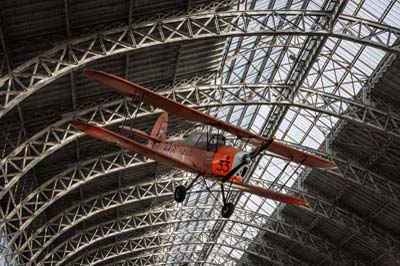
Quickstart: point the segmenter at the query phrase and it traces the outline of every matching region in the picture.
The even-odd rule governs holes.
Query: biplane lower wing
[[[149,147],[107,129],[90,124],[80,120],[74,120],[69,123],[84,132],[88,135],[110,144],[134,153],[138,153],[149,158],[173,167],[180,168],[189,172],[203,174],[200,169],[183,161],[177,160]],[[304,200],[267,189],[262,188],[236,180],[233,180],[233,185],[242,191],[251,193],[263,197],[285,203],[299,205],[307,205],[308,203]]]
[[[170,166],[180,168],[186,171],[194,173],[201,173],[200,169],[198,169],[194,166],[179,160],[177,160],[149,147],[135,141],[124,136],[118,134],[110,130],[86,123],[86,122],[79,120],[74,120],[69,122],[70,124],[84,132],[88,135],[120,148],[127,150],[131,152],[140,154],[148,158],[152,159]]]
[[[209,115],[167,98],[141,86],[116,76],[103,72],[89,69],[85,69],[84,72],[87,77],[113,90],[126,95],[137,98],[145,103],[164,110],[170,113],[189,121],[203,123],[223,130],[244,139],[249,139],[249,143],[256,145],[259,145],[271,139],[253,133],[249,131],[217,119]],[[267,149],[274,153],[285,157],[294,162],[303,164],[307,166],[319,168],[335,168],[336,166],[333,162],[318,156],[304,152],[280,143],[274,142]]]
[[[284,203],[295,205],[306,206],[308,205],[308,202],[302,199],[285,194],[274,191],[267,189],[262,188],[257,186],[245,183],[242,182],[237,180],[233,180],[233,186],[245,192],[246,192],[266,198],[270,199]]]
[[[329,169],[336,168],[336,164],[326,159],[294,148],[282,143],[278,141],[274,141],[268,148],[267,150],[271,152],[282,156],[287,158],[293,162],[305,165],[311,167],[316,168]]]

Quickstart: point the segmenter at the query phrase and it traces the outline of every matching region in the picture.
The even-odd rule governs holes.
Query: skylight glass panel
[[[251,107],[247,107],[245,112],[246,112],[242,121],[240,125],[239,126],[243,128],[248,128],[248,127],[250,120],[253,115],[253,113],[257,110],[257,106],[249,106]]]
[[[383,22],[394,27],[399,28],[400,28],[400,20],[398,19],[400,16],[400,2],[398,1],[392,1],[390,2],[394,2],[393,6],[389,11],[385,18],[384,18]]]
[[[378,1],[366,1],[363,6],[358,13],[357,16],[374,21],[379,21],[379,19],[383,14],[387,6],[387,4],[385,5],[381,5],[383,4]]]
[[[332,114],[345,114],[349,105],[345,100],[357,100],[366,82],[373,73],[385,54],[382,50],[345,40],[328,37],[317,59],[311,66],[302,86],[298,87],[290,100],[294,105],[288,107],[274,133],[278,138],[287,142],[312,149],[319,149],[340,119]],[[310,38],[306,36],[257,36],[259,37],[232,38],[223,67],[220,82],[232,84],[244,82],[251,84],[256,83],[264,83],[285,84],[289,81],[304,42]],[[298,177],[308,173],[309,169],[268,154],[262,157],[248,182],[283,192],[290,192]],[[277,109],[274,103],[282,103],[279,96],[287,95],[282,88],[282,92],[275,95],[270,100],[272,104],[254,105],[237,105],[214,108],[211,114],[223,120],[245,127],[258,134],[265,133],[265,127],[271,125],[272,111]],[[400,5],[397,1],[391,2],[382,0],[350,1],[344,10],[345,14],[399,26]],[[258,221],[248,221],[253,224],[266,222],[275,211],[278,204],[274,201],[268,200],[246,193],[242,193],[236,208],[258,213],[259,216],[250,217]],[[216,243],[229,243],[228,234],[249,239],[258,237],[258,231],[256,227],[228,221]],[[214,245],[207,262],[216,262],[226,265],[232,265],[243,255],[243,251],[222,245]],[[196,214],[191,217],[220,217],[220,205],[209,192],[203,192],[194,198],[193,204],[215,203],[201,214]],[[289,4],[285,1],[247,1],[247,8],[255,6],[255,9],[279,8],[286,9]],[[209,220],[197,222],[191,221],[178,228],[184,230],[195,224],[195,230],[213,230],[218,222]],[[324,1],[313,0],[306,7],[304,1],[293,1],[291,9],[321,10]],[[238,99],[231,94],[253,101],[258,101],[257,96],[250,100],[247,94],[237,94],[237,89],[228,89],[221,97],[221,101],[227,104]],[[221,193],[213,193],[221,202]],[[371,14],[370,10],[374,8],[378,11]],[[392,2],[392,9],[385,8]],[[239,218],[245,220],[251,218],[244,216]],[[362,34],[369,32],[364,28]],[[248,246],[239,246],[244,250]],[[205,245],[197,245],[201,249]],[[383,41],[385,36],[379,36]],[[277,105],[278,108],[286,105]]]
[[[284,1],[274,1],[275,3],[273,7],[273,9],[286,9],[290,4],[288,4],[292,1],[289,2],[289,1],[282,0]],[[296,8],[296,4],[291,4],[295,6],[292,8],[294,9]],[[297,7],[299,7],[299,3],[298,1]]]
[[[251,0],[253,1],[248,1],[247,9],[252,9],[252,8],[254,5],[255,2],[255,8],[253,8],[257,10],[268,9],[270,7],[271,3],[271,1],[269,0],[257,1]],[[282,2],[286,2],[284,1],[279,1]],[[275,2],[274,0],[273,2]]]

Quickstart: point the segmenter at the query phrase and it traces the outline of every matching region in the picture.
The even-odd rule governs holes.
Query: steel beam
[[[234,105],[256,105],[260,104],[281,105],[290,105],[330,115],[364,125],[396,136],[399,135],[397,125],[400,121],[399,115],[378,109],[350,99],[326,93],[304,88],[300,89],[298,97],[291,102],[282,97],[282,90],[289,89],[289,87],[282,85],[251,85],[241,84],[237,85],[228,85],[196,87],[180,90],[174,90],[163,95],[186,104],[190,104],[194,107],[219,106],[231,104]],[[31,161],[21,156],[26,153],[30,143],[41,142],[37,139],[45,138],[50,138],[49,143],[53,135],[66,130],[64,129],[59,129],[55,132],[49,132],[45,130],[34,136],[26,143],[16,149],[2,161],[3,173],[6,183],[10,180],[14,179],[15,174],[7,173],[15,168],[22,171],[24,167],[28,166]],[[115,108],[115,104],[124,109],[134,108],[127,103],[122,101],[116,101],[93,109],[81,111],[75,115],[88,116],[89,118],[97,113],[108,113],[108,115],[113,115],[111,111],[103,110],[99,108],[107,109]],[[238,97],[238,95],[230,92],[232,90],[243,90],[247,98]],[[73,117],[71,116],[52,125],[50,128],[56,128]],[[122,119],[125,114],[121,113],[117,115],[113,117]],[[22,157],[24,160],[13,161],[13,157]],[[4,164],[10,164],[10,169],[4,170]],[[201,101],[207,102],[208,105],[201,104]],[[64,138],[62,136],[58,136],[56,140]],[[72,136],[74,132],[69,132]],[[33,154],[38,153],[36,150]],[[151,111],[147,108],[147,112]]]
[[[371,217],[362,217],[350,211],[336,202],[335,199],[328,199],[309,188],[304,191],[297,189],[288,190],[288,192],[308,201],[310,206],[300,208],[313,213],[315,215],[320,219],[327,219],[334,222],[343,228],[352,232],[352,235],[358,235],[388,251],[388,254],[395,258],[399,259],[400,249],[400,241],[394,235],[383,229],[371,219],[375,212],[371,213]],[[271,182],[259,179],[252,178],[251,182],[259,186],[267,188],[271,188]],[[280,186],[272,186],[275,190],[280,190]],[[302,176],[297,182],[303,183]]]
[[[171,208],[165,208],[165,207],[123,217],[87,228],[84,232],[80,232],[74,236],[59,244],[57,247],[47,250],[44,257],[38,259],[37,261],[31,260],[32,263],[48,266],[60,265],[64,262],[71,258],[78,252],[106,238],[140,229],[148,228],[150,229],[155,226],[173,224],[181,222],[200,221],[213,221],[220,220],[220,214],[217,210],[210,212],[215,207],[211,206],[199,205],[195,207],[189,207],[179,206]],[[238,208],[230,220],[232,223],[248,224],[252,223],[254,227],[256,227],[262,230],[265,216],[257,214],[253,212],[244,210]],[[260,246],[254,254],[263,254],[272,258],[280,257],[287,261],[288,264],[282,263],[285,265],[295,265],[299,262],[287,256],[282,256],[275,250]],[[221,239],[219,244],[225,245],[245,251],[245,247],[250,243],[255,243],[249,239],[250,242],[239,244],[244,239],[237,239],[232,234],[234,244],[228,239],[226,243]],[[172,234],[169,231],[167,235]]]
[[[9,211],[7,217],[12,218],[2,224],[3,228],[7,228],[14,233],[8,233],[8,250],[14,243],[18,246],[22,246],[25,242],[29,244],[28,238],[21,237],[21,233],[25,232],[25,230],[42,212],[58,199],[66,194],[70,191],[77,188],[84,183],[94,179],[99,176],[121,170],[129,167],[133,167],[145,164],[146,160],[142,157],[137,155],[133,155],[123,152],[91,160],[84,165],[78,165],[68,169],[53,178],[50,179],[32,192],[19,204]],[[2,251],[2,259],[6,254],[6,250]],[[13,221],[20,225],[15,228]]]
[[[173,196],[174,188],[186,179],[182,173],[176,171],[163,175],[166,179],[156,179],[155,181],[136,184],[123,189],[119,188],[115,191],[104,193],[96,196],[72,206],[58,215],[52,218],[45,224],[36,229],[34,233],[28,238],[17,242],[19,256],[24,260],[34,259],[48,246],[57,238],[72,227],[86,219],[103,211],[138,201],[149,199],[147,198],[155,199],[162,196]],[[129,154],[110,154],[76,167],[64,172],[66,174],[57,176],[48,183],[46,189],[44,186],[36,192],[36,204],[42,207],[30,216],[33,222],[43,211],[57,200],[86,183],[101,176],[115,172],[132,168],[143,163],[136,163]],[[48,196],[47,202],[43,197],[44,191],[50,192],[51,187],[57,187],[63,188]],[[16,259],[17,254],[15,254],[10,263]],[[23,255],[27,250],[29,255]],[[71,178],[71,182],[67,182],[68,178]],[[126,161],[126,163],[119,164],[122,161]],[[14,236],[9,233],[9,237]]]
[[[189,229],[187,230],[172,232],[152,232],[143,236],[125,240],[107,245],[93,251],[89,251],[82,256],[76,258],[68,263],[74,266],[81,265],[94,266],[104,262],[119,260],[120,257],[130,256],[137,252],[148,251],[154,249],[173,249],[180,246],[193,247],[195,252],[197,244],[209,241],[208,237],[212,232],[208,230],[200,231]],[[307,265],[272,248],[265,244],[260,243],[259,241],[226,233],[223,233],[224,240],[214,244],[218,246],[234,248],[261,258],[265,259],[274,265]],[[248,251],[245,246],[250,243],[259,249],[256,251]],[[224,251],[217,255],[225,257]],[[198,258],[192,256],[192,263]],[[188,240],[189,236],[192,240]],[[50,265],[45,263],[43,265]]]
[[[91,217],[104,211],[141,200],[156,198],[160,196],[172,196],[174,187],[181,181],[183,181],[182,177],[176,179],[168,180],[161,180],[152,183],[138,184],[137,186],[128,188],[120,191],[120,190],[95,197],[70,208],[64,212],[50,220],[48,224],[41,226],[30,238],[34,242],[30,243],[24,243],[19,250],[21,254],[28,245],[33,255],[23,258],[27,260],[34,259],[57,238],[62,234],[77,224]],[[332,254],[333,247],[328,243],[324,243],[324,241],[312,235],[306,236],[288,224],[264,217],[267,221],[281,224],[279,228],[286,231],[284,232],[297,231],[295,236],[285,237],[302,245],[315,249],[324,254]],[[341,260],[335,261],[336,265],[358,265],[358,263],[352,263],[350,257],[345,255],[342,251],[337,251],[333,257]],[[279,230],[271,226],[267,231],[279,234]],[[207,191],[205,187],[201,187],[192,192],[195,193],[203,191]],[[157,188],[162,191],[155,191]],[[251,223],[249,226],[252,227]]]
[[[299,89],[302,85],[310,70],[328,38],[325,36],[309,36],[307,39],[296,61],[290,71],[286,80],[286,84],[292,85],[292,91],[285,91],[285,97],[290,100],[296,97]],[[322,19],[312,26],[318,28],[321,24],[325,26],[330,25],[335,25],[339,21],[339,16],[347,1],[343,0],[335,0],[331,1],[324,1],[323,8],[332,15],[329,20],[324,20]],[[262,132],[267,135],[275,135],[282,120],[290,107],[275,106],[269,115],[268,120]]]
[[[154,113],[154,108],[150,106],[138,106],[127,99],[122,99],[68,115],[63,119],[42,130],[18,147],[0,162],[1,177],[3,178],[5,185],[3,192],[0,196],[0,200],[17,183],[20,178],[36,164],[53,152],[76,139],[83,134],[74,130],[67,122],[78,116],[82,118],[98,124],[106,126],[122,122],[129,119]],[[225,95],[229,95],[231,92],[224,92],[222,87],[214,87],[210,88],[206,86],[199,90],[197,87],[179,90],[172,89],[161,94],[169,98],[192,107],[198,108],[215,107],[213,106],[235,104],[224,99]],[[259,90],[249,90],[250,96],[260,97],[267,99],[270,92],[269,87],[274,88],[279,88],[284,86],[271,84],[273,85],[263,85],[257,88]],[[231,88],[243,89],[247,90],[247,86],[237,85]],[[241,102],[247,104],[251,104],[248,99],[242,99]]]
[[[362,217],[346,209],[338,204],[333,200],[327,201],[321,195],[317,197],[312,195],[316,195],[317,192],[308,189],[308,194],[298,195],[299,197],[307,200],[310,204],[309,206],[304,208],[304,209],[317,215],[317,221],[323,219],[333,221],[345,230],[350,231],[350,236],[352,237],[356,235],[360,236],[367,241],[374,244],[384,250],[387,250],[388,255],[396,259],[400,259],[400,241],[393,235],[379,226],[375,224],[372,220],[367,217]]]
[[[189,263],[193,262],[193,258],[197,256],[198,252],[196,251],[183,251],[175,250],[171,252],[164,251],[156,249],[154,249],[149,252],[143,253],[136,255],[120,260],[114,260],[111,265],[120,266],[139,266],[158,265],[156,266],[169,265],[175,263],[186,264],[184,263],[190,264]],[[234,265],[239,262],[239,259],[232,257],[223,255],[226,260],[227,265]],[[173,260],[166,262],[165,260],[165,255],[171,256]],[[209,265],[215,265],[217,266],[222,264],[215,262],[208,262]],[[244,265],[248,266],[252,266],[250,263],[243,262]],[[86,265],[91,262],[86,262],[82,265]]]
[[[108,192],[86,200],[70,208],[49,220],[47,223],[36,229],[34,234],[27,239],[17,243],[19,256],[25,261],[36,257],[59,236],[75,225],[102,211],[148,198],[163,196],[172,196],[174,187],[185,178],[172,173],[170,176],[176,176],[176,179],[166,180],[159,180],[155,182],[146,183],[124,189],[119,189],[113,192]],[[69,168],[53,178],[50,178],[48,182],[35,190],[29,197],[31,200],[23,205],[19,205],[16,209],[31,209],[32,206],[40,206],[29,217],[32,221],[37,217],[49,206],[62,197],[74,189],[100,176],[112,173],[119,170],[131,168],[141,163],[131,159],[133,156],[123,152],[118,152],[103,156],[96,159],[85,162],[81,162],[76,165]],[[330,253],[333,248],[319,240],[309,236],[307,237],[303,236],[302,239],[314,239],[309,243],[305,242],[300,239],[302,245],[306,245],[319,250],[324,253]],[[345,256],[339,252],[334,257],[339,258],[344,261]],[[358,264],[336,262],[336,265],[356,265]],[[53,187],[58,187],[63,188],[55,191]],[[17,253],[10,262],[11,263],[16,259]],[[292,191],[289,187],[283,189]],[[288,227],[291,225],[284,225]]]
[[[123,27],[105,31],[82,38],[73,39],[57,46],[51,50],[33,59],[28,61],[0,79],[0,118],[6,113],[27,97],[47,84],[81,66],[95,60],[145,47],[186,40],[194,40],[203,38],[239,36],[244,35],[279,35],[286,34],[293,35],[324,36],[344,39],[398,53],[400,52],[400,48],[393,45],[400,33],[400,29],[350,16],[339,16],[335,25],[322,23],[319,21],[332,21],[333,17],[331,12],[297,10],[267,10],[263,11],[246,11],[224,12],[204,14],[192,14],[179,17],[159,19],[154,22],[144,22],[134,23],[132,27]],[[299,22],[296,26],[293,21]],[[69,55],[73,61],[68,60]],[[382,35],[386,38],[378,38]]]
[[[292,89],[283,91],[282,95],[291,102],[300,95],[298,91],[303,84],[306,77],[328,38],[325,36],[309,36],[307,40],[287,78],[286,84],[292,85]],[[261,128],[261,134],[264,134],[268,136],[275,135],[281,123],[290,107],[290,105],[286,106],[274,105],[270,112],[266,123]],[[339,19],[340,14],[348,1],[338,1],[327,1],[322,5],[324,9],[331,13],[331,17],[329,21],[321,20],[311,27],[319,27],[319,25],[335,25]],[[202,258],[208,257],[208,253],[214,248],[206,245],[204,247],[204,253]],[[275,72],[280,66],[284,56],[284,52],[281,52],[279,61],[276,66]],[[219,233],[223,230],[224,224],[221,224],[216,230],[217,232],[214,237],[218,237]],[[321,116],[320,112],[317,116]],[[254,164],[257,165],[258,161]],[[239,198],[240,194],[236,197]],[[293,24],[297,25],[299,24],[295,23]]]
[[[168,97],[193,107],[209,107],[235,104],[239,105],[264,104],[291,104],[308,108],[343,118],[349,119],[370,125],[367,116],[363,116],[364,122],[358,120],[358,112],[354,109],[361,108],[368,113],[374,112],[374,120],[379,114],[389,118],[395,124],[398,118],[392,114],[386,113],[375,108],[361,104],[345,98],[301,88],[299,95],[300,104],[290,103],[280,97],[278,93],[288,87],[272,84],[270,85],[230,85],[195,87],[169,91],[163,94]],[[50,126],[33,137],[15,150],[1,162],[2,175],[6,185],[1,196],[7,194],[12,197],[20,178],[35,165],[52,153],[81,136],[81,132],[74,131],[66,122],[73,118],[74,114]],[[128,100],[124,99],[95,108],[85,110],[75,114],[102,125],[110,125],[124,121],[126,117],[130,118],[136,115],[141,116],[151,114],[153,109],[143,106],[139,109]],[[20,216],[15,199],[8,201],[5,209],[6,217],[10,218],[16,213],[22,227],[27,219]],[[238,93],[232,93],[232,90],[242,90],[248,97],[238,97]],[[305,104],[306,99],[310,99],[310,107]],[[33,213],[41,207],[34,205]],[[331,109],[327,106],[327,102],[333,103]],[[347,111],[346,106],[353,111]],[[29,202],[29,199],[24,199],[24,202]],[[388,128],[381,128],[382,131]]]
[[[332,157],[338,166],[338,168],[329,170],[326,172],[336,176],[344,180],[349,181],[353,183],[358,185],[367,191],[369,191],[386,199],[398,201],[400,200],[400,186],[398,183],[391,181],[387,178],[367,168],[362,166],[348,158],[347,159],[335,157]]]

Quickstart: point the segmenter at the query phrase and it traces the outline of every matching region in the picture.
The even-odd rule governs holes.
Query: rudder
[[[167,136],[168,124],[168,114],[167,112],[163,112],[159,117],[155,123],[152,130],[151,135],[153,137],[160,140],[161,141],[165,141]],[[151,145],[153,145],[153,141],[149,140],[148,144]]]

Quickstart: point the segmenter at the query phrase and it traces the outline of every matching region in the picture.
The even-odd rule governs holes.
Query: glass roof
[[[309,91],[318,91],[351,99],[362,96],[364,86],[385,55],[384,51],[371,47],[336,38],[326,38],[317,58],[314,62],[299,88],[295,88],[291,78],[295,75],[293,69],[302,51],[304,43],[309,39],[305,36],[266,36],[237,37],[232,38],[227,46],[221,77],[215,83],[222,84],[281,84],[292,85],[287,89],[296,90],[291,99],[291,105],[286,108],[281,103],[280,95],[275,95],[270,99],[277,105],[245,105],[226,106],[209,110],[211,114],[221,119],[260,134],[274,134],[280,140],[317,150],[323,147],[327,139],[338,122],[338,118],[326,113],[319,112],[303,106],[316,106],[333,111],[347,108],[335,103],[329,105]],[[207,254],[206,261],[211,264],[235,265],[243,255],[242,247],[232,246],[232,240],[228,236],[233,235],[239,238],[255,239],[259,232],[256,228],[227,220],[223,225],[209,218],[218,216],[221,207],[215,197],[221,200],[221,194],[215,191],[211,196],[204,183],[199,183],[193,190],[204,190],[198,193],[191,193],[183,206],[207,206],[199,211],[198,207],[181,214],[189,219],[194,217],[193,221],[171,225],[170,231],[189,230],[208,232],[218,228],[222,230],[216,237],[210,233],[209,239],[191,239],[190,233],[184,241],[198,244],[172,246],[169,251],[201,251],[192,254],[191,261],[203,261],[197,254]],[[307,169],[273,156],[265,155],[259,161],[248,182],[288,193],[298,177],[307,173]],[[400,28],[400,3],[396,1],[371,0],[359,1],[349,0],[341,14],[355,16]],[[293,9],[324,10],[331,6],[323,1],[247,1],[246,9]],[[237,207],[256,212],[265,215],[261,223],[265,223],[274,212],[278,205],[275,201],[267,200],[254,195],[242,193],[237,203]],[[281,115],[281,121],[273,127],[276,117],[275,113],[279,108],[285,110]],[[166,262],[175,262],[177,257],[168,254]],[[226,94],[220,101],[229,102],[233,99]],[[217,185],[207,181],[211,190],[218,189]],[[237,146],[247,149],[242,142],[233,141]],[[215,242],[210,245],[200,243],[208,241]],[[232,89],[232,93],[239,93]],[[285,94],[284,89],[280,93]]]

